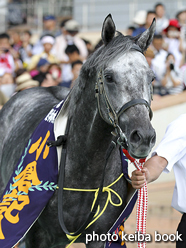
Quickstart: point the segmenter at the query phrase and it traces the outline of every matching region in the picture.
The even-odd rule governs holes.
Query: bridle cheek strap
[[[110,124],[116,128],[117,127],[119,122],[118,120],[121,114],[131,107],[139,104],[144,105],[148,108],[150,121],[152,118],[153,114],[149,104],[146,100],[142,99],[133,99],[122,106],[118,113],[116,113],[116,112],[112,106],[106,93],[104,83],[102,76],[102,71],[100,71],[98,77],[98,82],[96,82],[95,89],[95,96],[97,99],[97,101],[99,113],[103,120],[109,124]],[[106,107],[106,113],[108,117],[109,118],[105,118],[102,112],[100,104],[100,100],[101,96]]]
[[[118,125],[118,118],[116,113],[113,108],[105,91],[104,83],[102,77],[102,73],[100,70],[98,77],[98,82],[96,82],[95,87],[95,96],[97,99],[98,110],[101,117],[104,121],[111,125],[115,127]],[[101,107],[100,104],[100,100],[101,96],[103,97],[103,101],[106,107],[106,110],[108,118],[106,119],[102,113]]]

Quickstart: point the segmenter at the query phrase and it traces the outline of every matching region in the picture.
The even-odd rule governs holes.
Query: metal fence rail
[[[13,1],[13,2],[7,4],[7,8],[6,25],[7,28],[11,28],[17,24],[23,24],[25,23],[32,27],[37,27],[42,25],[43,16],[48,14],[53,15],[55,15],[58,19],[67,17],[72,16],[73,8],[73,0],[27,0],[25,1],[21,1],[18,3]]]
[[[153,10],[155,5],[159,1],[155,0],[125,0],[127,1],[121,0],[74,0],[74,8],[73,15],[76,20],[81,24],[84,30],[98,30],[102,27],[102,23],[105,17],[110,13],[112,14],[118,30],[124,30],[127,26],[131,25],[135,14],[139,10]],[[175,15],[180,8],[184,6],[186,7],[186,0],[165,0],[161,2],[165,5],[167,17],[170,18],[175,18]]]

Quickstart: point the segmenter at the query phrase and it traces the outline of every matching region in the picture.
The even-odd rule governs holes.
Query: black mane
[[[129,51],[133,44],[138,40],[139,36],[133,37],[129,36],[125,36],[119,32],[117,32],[115,37],[113,38],[109,44],[105,45],[103,45],[94,52],[87,60],[84,64],[82,68],[82,71],[85,72],[89,71],[90,72],[94,71],[95,69],[98,70],[103,67],[108,65],[108,63],[120,54],[124,54],[125,52]]]

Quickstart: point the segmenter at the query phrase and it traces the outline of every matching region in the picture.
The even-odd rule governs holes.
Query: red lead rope
[[[137,231],[138,234],[142,234],[143,235],[138,235],[138,248],[145,248],[146,246],[145,238],[146,236],[146,226],[147,210],[148,200],[147,187],[147,183],[145,183],[144,187],[138,190],[138,194],[137,209],[136,227]],[[126,156],[134,165],[137,169],[141,171],[145,162],[145,159],[140,159],[139,162],[130,156],[127,150],[123,149],[123,151]]]

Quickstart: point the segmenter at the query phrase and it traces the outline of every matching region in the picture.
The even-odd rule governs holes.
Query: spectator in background
[[[12,30],[9,30],[10,37],[10,41],[11,47],[10,45],[9,51],[13,57],[15,66],[15,68],[14,72],[15,72],[19,69],[22,68],[22,60],[21,62],[20,57],[19,50],[22,44],[22,41],[21,41],[19,32],[15,30],[11,29]]]
[[[186,90],[186,51],[184,51],[183,55],[180,69],[181,73],[181,77],[184,84],[184,90]]]
[[[60,36],[61,32],[62,31],[58,30],[55,16],[51,15],[46,15],[45,17],[44,15],[43,22],[43,26],[44,30],[41,36],[40,40],[37,41],[34,45],[32,51],[33,54],[36,55],[41,54],[43,51],[43,47],[41,43],[41,39],[43,36],[50,35],[54,37]]]
[[[77,36],[77,35],[79,31],[79,24],[74,20],[69,20],[65,22],[64,26],[62,26],[62,35],[61,35],[56,38],[56,42],[53,49],[55,55],[62,64],[62,77],[64,82],[70,82],[72,79],[72,74],[70,73],[71,69],[69,58],[65,52],[66,47],[69,45],[76,45],[79,50],[80,54],[80,56],[84,59],[86,59],[88,55],[88,52],[85,44],[83,40]],[[63,22],[62,25],[64,22],[63,20]]]
[[[48,70],[49,64],[48,60],[44,59],[46,58],[41,58],[38,63],[37,66],[37,71],[36,75],[32,76],[33,79],[39,82],[40,86],[41,84],[46,77],[46,74]]]
[[[61,69],[59,65],[54,63],[50,65],[46,74],[45,78],[41,84],[42,87],[46,87],[57,86],[60,84],[61,80]]]
[[[133,26],[128,26],[127,30],[126,31],[126,35],[132,36],[132,35],[136,28]]]
[[[155,11],[151,11],[150,9],[147,13],[146,15],[145,24],[140,26],[139,28],[137,28],[134,31],[132,35],[132,36],[136,36],[144,32],[144,31],[147,30],[150,26],[151,25],[154,18],[156,18],[156,14]],[[138,23],[143,23],[144,22],[145,12],[141,11],[139,16],[137,16],[138,18],[136,19],[134,18],[134,20],[133,21],[138,24]],[[138,23],[136,21],[138,21]],[[141,21],[140,20],[141,19]]]
[[[63,32],[63,34],[56,38],[56,42],[53,49],[56,55],[60,61],[68,61],[68,58],[65,53],[65,50],[68,45],[73,45],[73,44],[77,46],[79,50],[81,56],[85,59],[87,58],[88,52],[85,44],[83,40],[77,36],[76,35],[78,34],[79,30],[79,24],[74,20],[68,20],[62,28]]]
[[[0,68],[4,70],[5,73],[8,73],[13,74],[15,70],[15,65],[13,57],[10,52],[11,47],[10,46],[10,38],[8,34],[6,33],[1,33],[0,36]]]
[[[43,46],[44,50],[41,54],[35,55],[31,58],[31,61],[27,68],[30,71],[34,69],[36,69],[36,67],[38,63],[41,58],[45,58],[50,63],[57,63],[59,62],[57,58],[51,53],[52,48],[55,42],[55,38],[54,37],[50,35],[46,35],[41,38],[41,43]]]
[[[156,94],[156,99],[158,94],[159,96],[160,94],[158,93],[160,92],[155,89],[157,88],[156,85],[157,85],[156,78],[156,73],[153,67],[153,66],[152,62],[155,56],[155,55],[151,47],[148,47],[147,51],[144,53],[146,59],[149,65],[149,66],[152,70],[154,72],[155,78],[152,83],[153,93],[155,96]],[[152,97],[154,98],[154,96]]]
[[[186,88],[186,63],[180,68],[181,74],[181,78],[183,82],[184,86],[184,91]]]
[[[152,66],[156,76],[156,79],[153,85],[154,90],[154,94],[157,94],[162,95],[162,86],[161,82],[164,76],[164,75],[166,68],[165,62],[168,54],[168,52],[163,49],[163,36],[160,34],[155,34],[152,42],[151,46],[150,46],[153,51],[155,56],[152,61]]]
[[[88,52],[86,46],[84,42],[81,38],[77,37],[77,35],[79,32],[80,26],[79,28],[79,23],[78,23],[74,20],[70,20],[66,22],[64,27],[66,31],[66,45],[71,45],[75,44],[78,48],[80,52],[80,55],[84,58],[82,59],[86,59],[88,55]]]
[[[32,52],[33,46],[30,41],[32,35],[30,31],[28,30],[27,30],[23,32],[22,37],[22,45],[20,49],[19,48],[20,59],[22,60],[24,68],[26,68],[30,62],[31,60],[32,54],[33,56]]]
[[[67,78],[67,76],[70,76],[71,80],[67,81],[63,80],[62,84],[60,84],[64,87],[70,88],[72,81],[73,78],[71,65],[74,61],[79,60],[83,60],[81,56],[80,55],[79,49],[78,49],[76,45],[72,44],[74,45],[68,45],[65,50],[65,52],[68,57],[69,64],[66,65],[65,69],[65,73],[63,73],[64,77]],[[67,74],[69,75],[66,75]]]
[[[183,41],[183,48],[185,53],[186,51],[186,7],[185,7],[181,9],[180,9],[176,15],[176,17],[178,21],[181,28],[181,38]]]
[[[83,39],[82,40],[84,41],[87,48],[88,54],[89,55],[93,52],[93,48],[92,44],[89,40]]]
[[[80,55],[79,49],[78,49],[76,45],[72,44],[74,45],[68,45],[65,50],[65,52],[68,56],[69,60],[69,63],[72,63],[77,60],[81,60],[82,61],[83,59]]]
[[[168,26],[164,31],[166,35],[165,39],[164,37],[165,44],[164,49],[166,49],[168,52],[173,54],[175,58],[175,62],[177,67],[179,67],[181,62],[183,50],[183,43],[180,34],[180,26],[178,22],[179,21],[175,19],[171,19],[169,20],[169,24]]]
[[[72,19],[70,18],[66,18],[62,20],[60,24],[61,34],[63,35],[67,35],[67,33],[65,27],[65,23],[70,20]]]
[[[72,82],[70,86],[71,89],[75,84],[75,82],[78,77],[83,64],[84,63],[80,60],[77,60],[75,61],[71,64],[73,77]]]
[[[175,62],[175,58],[173,54],[169,53],[167,56],[166,61],[166,69],[165,74],[162,80],[162,86],[165,87],[166,93],[169,94],[174,95],[182,92],[184,87],[183,88],[183,83],[181,79],[181,76],[179,68],[176,66]]]
[[[137,28],[133,31],[132,36],[134,36],[138,35],[142,33],[146,30],[145,25],[146,21],[147,13],[145,10],[141,10],[137,12],[133,20],[133,22],[136,26],[137,24]]]
[[[156,21],[156,33],[161,34],[164,29],[167,28],[167,27],[169,23],[169,21],[165,14],[165,7],[162,3],[158,3],[155,5]]]
[[[2,68],[0,68],[0,89],[7,98],[10,98],[14,92],[15,88],[15,84],[14,83],[12,74],[8,73],[5,73],[4,69]]]
[[[144,52],[145,57],[148,63],[150,68],[153,70],[152,64],[152,60],[153,60],[155,56],[153,51],[150,47],[145,51],[147,52]]]
[[[51,64],[50,64],[48,68],[48,73],[52,75],[53,80],[55,80],[57,84],[57,85],[61,83],[62,79],[61,74],[62,74],[61,67],[60,68],[59,64],[55,63]]]
[[[148,29],[151,25],[154,18],[156,18],[156,12],[152,10],[149,10],[147,13],[146,21],[145,28]]]
[[[24,72],[19,76],[16,78],[16,84],[17,86],[15,90],[17,91],[15,92],[19,92],[30,88],[37,87],[39,86],[39,82],[32,79],[30,74],[29,73],[25,71],[26,72]]]
[[[57,26],[57,24],[56,19],[54,15],[46,15],[45,17],[44,15],[43,21],[43,25],[44,31],[42,35],[42,36],[48,34],[50,34],[55,37],[59,36],[61,33]]]
[[[15,30],[14,31],[13,29],[9,31],[10,36],[12,44],[12,47],[18,54],[19,52],[20,47],[21,49],[22,43],[19,32]]]
[[[0,111],[3,106],[8,100],[8,99],[4,94],[4,93],[0,91]]]

